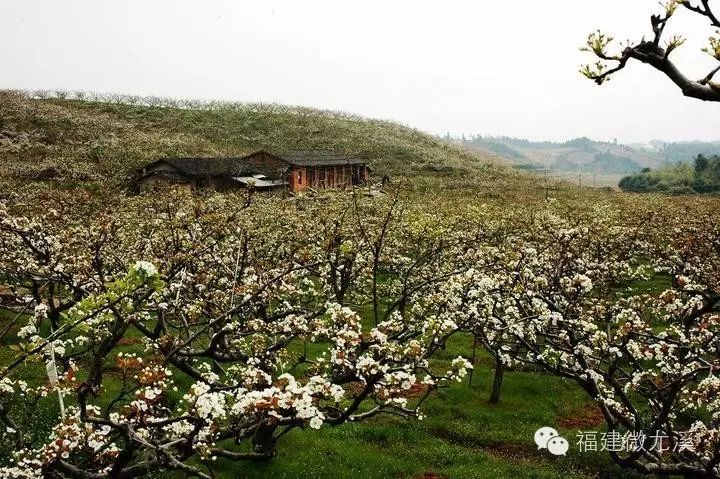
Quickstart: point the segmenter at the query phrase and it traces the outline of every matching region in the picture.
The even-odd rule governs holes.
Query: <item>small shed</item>
[[[370,170],[365,159],[332,152],[318,151],[295,151],[282,154],[282,157],[290,167],[290,174],[288,180],[290,191],[302,191],[308,188],[318,189],[343,189],[368,182]]]

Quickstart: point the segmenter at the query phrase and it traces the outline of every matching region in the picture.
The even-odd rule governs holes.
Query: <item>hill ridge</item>
[[[453,145],[413,128],[386,120],[378,120],[341,112],[275,104],[178,100],[120,95],[27,93],[18,91],[0,90],[0,155],[8,166],[1,175],[30,179],[111,180],[123,182],[134,168],[159,157],[189,155],[224,156],[248,153],[256,149],[283,150],[329,150],[363,155],[380,172],[415,174],[425,172],[449,174],[484,170],[490,168],[503,172],[496,156]]]

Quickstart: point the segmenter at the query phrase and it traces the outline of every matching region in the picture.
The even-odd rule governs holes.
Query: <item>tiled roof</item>
[[[223,176],[240,177],[261,174],[271,177],[276,177],[281,174],[283,169],[260,165],[256,165],[249,162],[243,157],[235,157],[231,158],[167,158],[159,160],[155,163],[163,163],[169,165],[184,175],[193,177],[198,176]]]
[[[277,155],[290,164],[300,166],[324,166],[347,165],[354,165],[368,163],[363,159],[335,152],[323,151],[291,151]]]

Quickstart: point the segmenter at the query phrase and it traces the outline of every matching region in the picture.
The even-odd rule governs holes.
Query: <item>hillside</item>
[[[648,167],[654,168],[666,161],[660,152],[630,147],[622,144],[596,141],[586,138],[580,138],[561,143],[549,142],[537,142],[507,137],[485,137],[479,136],[463,143],[469,146],[498,154],[510,160],[519,167],[526,169],[549,169],[557,171],[565,171],[612,175],[633,173]]]
[[[392,173],[415,174],[421,173],[450,174],[474,171],[493,171],[497,174],[513,174],[507,169],[491,165],[495,156],[448,144],[430,135],[392,122],[367,119],[346,114],[298,107],[258,104],[182,102],[139,97],[74,95],[71,99],[63,95],[35,97],[12,91],[0,91],[0,157],[5,167],[0,175],[6,179],[91,181],[106,180],[120,184],[140,165],[162,156],[232,156],[245,154],[260,148],[279,153],[290,150],[331,150],[361,156],[368,159],[377,174]]]
[[[699,155],[710,156],[720,154],[720,142],[695,141],[677,142],[668,142],[653,140],[646,144],[634,144],[626,145],[613,142],[594,141],[588,138],[577,138],[562,143],[545,141],[530,141],[525,139],[508,137],[476,136],[460,143],[471,148],[498,155],[520,168],[530,170],[546,169],[555,171],[615,176],[636,173],[646,168],[656,168],[674,165],[691,160]]]

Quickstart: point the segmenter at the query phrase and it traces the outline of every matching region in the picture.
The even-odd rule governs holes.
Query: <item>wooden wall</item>
[[[311,188],[316,190],[327,189],[343,189],[366,182],[368,179],[368,168],[364,165],[339,165],[337,166],[291,167],[288,183],[290,191],[295,192],[299,192]]]

